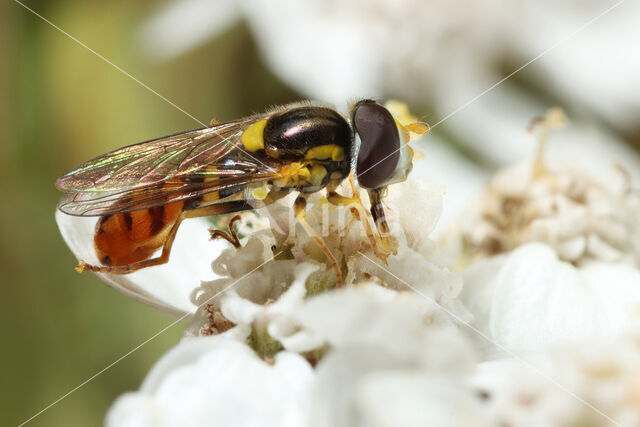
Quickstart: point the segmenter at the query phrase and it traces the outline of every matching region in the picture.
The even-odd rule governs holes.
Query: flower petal
[[[538,426],[607,425],[618,425],[633,426],[640,425],[640,397],[637,392],[640,388],[640,350],[638,329],[608,343],[598,343],[590,340],[555,346],[547,351],[528,356],[525,363],[511,358],[492,361],[480,364],[471,382],[485,398],[485,406],[499,425]]]
[[[437,307],[414,293],[389,290],[372,283],[355,288],[329,292],[312,298],[297,313],[303,325],[325,339],[330,345],[329,352],[316,367],[317,375],[312,388],[309,422],[313,426],[387,425],[382,422],[392,420],[391,425],[426,425],[418,421],[433,420],[445,413],[453,401],[439,401],[433,398],[437,393],[436,389],[428,391],[431,383],[438,388],[443,382],[460,391],[446,394],[443,399],[456,398],[465,393],[458,383],[462,376],[473,369],[474,354],[467,341],[447,319],[436,316]],[[385,399],[392,390],[398,394],[396,399]],[[425,406],[433,409],[432,418],[425,414]],[[410,396],[416,388],[422,388],[420,395]],[[447,379],[441,381],[431,379],[440,376]],[[405,413],[399,413],[399,408],[404,408]],[[419,402],[421,396],[428,400]],[[469,392],[467,401],[472,400]],[[417,382],[410,382],[412,376]]]
[[[186,339],[164,356],[151,371],[138,391],[121,396],[107,414],[106,425],[112,427],[129,425],[144,426],[208,425],[233,426],[300,426],[302,422],[309,384],[313,376],[313,371],[307,362],[297,354],[284,352],[277,354],[273,366],[261,361],[250,348],[244,344],[223,338],[201,337]]]
[[[395,371],[391,370],[372,373],[362,380],[355,391],[355,407],[360,426],[432,426],[449,427],[468,426],[489,426],[494,424],[489,422],[487,415],[471,391],[445,375],[429,374],[416,370]]]
[[[545,244],[533,243],[521,246],[506,256],[478,262],[464,272],[465,285],[461,297],[475,316],[478,326],[499,344],[512,351],[523,352],[542,349],[554,343],[577,340],[594,340],[613,339],[624,331],[640,305],[640,271],[625,264],[613,264],[594,262],[580,268],[559,260],[554,250]]]

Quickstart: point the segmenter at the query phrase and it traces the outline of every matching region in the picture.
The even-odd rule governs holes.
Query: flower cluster
[[[258,418],[261,425],[366,425],[377,419],[395,420],[406,404],[397,391],[408,389],[415,391],[412,404],[419,405],[423,397],[431,401],[431,410],[403,413],[407,423],[445,420],[453,402],[439,394],[444,391],[474,411],[480,411],[463,376],[472,372],[475,363],[474,351],[455,325],[471,318],[456,298],[462,287],[461,277],[443,266],[436,245],[426,237],[437,221],[441,207],[439,190],[412,181],[389,193],[392,233],[398,242],[398,254],[383,261],[377,258],[363,225],[350,210],[323,203],[319,195],[311,197],[308,220],[315,229],[329,226],[324,240],[345,270],[345,289],[335,289],[335,277],[317,243],[300,229],[288,228],[290,208],[284,203],[271,206],[262,213],[272,221],[269,228],[252,233],[240,249],[226,248],[213,263],[213,271],[222,278],[205,282],[192,293],[198,309],[182,343],[153,370],[139,392],[122,396],[108,416],[108,425],[121,425],[134,419],[143,424],[171,425],[181,415],[183,423],[201,424],[214,419],[225,425],[249,425]],[[190,401],[185,406],[169,404],[173,392]],[[240,411],[236,405],[244,395],[247,403]],[[205,404],[205,399],[221,400],[221,405]],[[272,400],[260,401],[260,393],[270,394]],[[401,212],[391,207],[414,206]],[[463,412],[459,421],[468,420],[469,412]],[[244,392],[245,388],[256,395],[253,400]],[[415,203],[419,193],[425,203]],[[199,389],[203,394],[191,401]],[[237,403],[226,404],[228,398]]]
[[[302,352],[317,350],[324,342],[301,326],[292,314],[306,303],[308,298],[333,289],[337,279],[327,264],[327,258],[310,235],[296,225],[286,201],[264,208],[263,214],[272,221],[269,228],[252,234],[241,249],[225,249],[213,264],[213,271],[222,278],[205,282],[193,292],[194,304],[199,307],[188,333],[194,335],[204,335],[229,329],[231,334],[241,333],[246,337],[274,339],[287,350]],[[398,242],[398,255],[382,259],[367,235],[368,223],[364,223],[349,209],[328,204],[318,193],[309,199],[311,206],[307,218],[311,226],[318,231],[324,230],[323,239],[342,268],[346,286],[350,287],[366,283],[375,283],[396,292],[408,291],[419,294],[427,304],[436,302],[459,319],[469,319],[468,314],[456,298],[462,287],[462,278],[445,267],[434,242],[428,239],[428,235],[435,225],[441,208],[439,191],[418,182],[409,181],[401,188],[392,189],[389,195],[390,206],[414,206],[401,211],[388,209],[393,236]],[[412,203],[419,194],[425,203]],[[420,227],[416,222],[417,217],[422,219]]]
[[[547,169],[537,177],[530,163],[500,171],[492,180],[470,220],[464,224],[464,239],[470,253],[478,257],[486,257],[510,251],[519,246],[529,242],[543,242],[552,247],[561,259],[575,265],[583,265],[589,261],[622,262],[636,266],[640,266],[640,193],[629,186],[623,170],[618,188],[607,188],[582,173],[559,168]]]
[[[499,345],[484,348],[491,353],[509,351],[525,353],[561,342],[587,340],[614,340],[627,330],[640,305],[640,224],[637,219],[640,214],[640,194],[633,187],[627,174],[619,170],[619,181],[601,183],[583,172],[544,161],[540,150],[534,162],[505,169],[497,173],[477,202],[460,223],[456,233],[459,238],[458,264],[465,266],[463,273],[465,286],[460,298],[475,316],[475,325]],[[546,141],[546,133],[559,124],[562,113],[551,109],[542,124],[541,150]],[[448,235],[448,242],[457,240]]]
[[[584,342],[577,345],[559,345],[547,353],[539,354],[527,364],[513,359],[502,359],[481,364],[473,380],[478,392],[483,394],[488,411],[504,425],[529,426],[571,426],[580,425],[611,426],[616,425],[633,426],[640,425],[640,367],[637,362],[640,358],[640,335],[637,329],[606,345]]]

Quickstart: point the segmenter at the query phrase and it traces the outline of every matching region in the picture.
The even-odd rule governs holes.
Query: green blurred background
[[[92,274],[79,275],[72,269],[77,262],[60,237],[53,216],[59,194],[53,185],[57,177],[79,162],[127,144],[200,126],[193,120],[11,0],[0,6],[1,99],[0,104],[0,188],[5,208],[0,211],[0,273],[3,296],[1,300],[3,349],[0,355],[2,370],[0,409],[3,425],[18,425],[169,324],[169,318],[110,289]],[[241,23],[218,39],[174,61],[158,65],[145,62],[131,44],[136,29],[161,2],[128,2],[28,1],[30,7],[203,122],[232,119],[258,111],[271,104],[287,102],[301,98],[264,69],[247,29]],[[154,362],[179,340],[184,325],[177,325],[129,356],[33,420],[29,425],[101,425],[108,406],[124,391],[136,389]]]

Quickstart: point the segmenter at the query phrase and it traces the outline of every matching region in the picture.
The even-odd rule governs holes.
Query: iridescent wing
[[[82,216],[96,216],[142,209],[197,197],[232,187],[237,188],[273,178],[279,162],[268,159],[259,159],[244,150],[240,143],[242,132],[255,121],[268,118],[269,114],[263,114],[232,122],[185,132],[128,146],[103,155],[82,164],[59,179],[56,184],[58,188],[66,193],[58,205],[59,209],[68,214]]]
[[[267,115],[251,116],[246,119],[188,131],[124,147],[83,163],[73,170],[59,178],[56,184],[59,189],[65,192],[92,191],[107,191],[126,188],[131,189],[139,188],[165,181],[170,178],[189,175],[202,169],[236,149],[239,137],[244,129],[254,122],[267,117]]]

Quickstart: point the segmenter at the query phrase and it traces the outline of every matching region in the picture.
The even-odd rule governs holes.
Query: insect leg
[[[248,200],[237,200],[235,201],[223,202],[197,208],[186,211],[186,218],[193,218],[198,217],[220,215],[247,210],[253,209],[253,207]],[[228,241],[237,249],[241,247],[239,239],[234,228],[234,223],[241,219],[240,215],[236,215],[229,221],[229,233],[221,230],[209,229],[210,239],[213,240],[218,237],[223,238]]]
[[[255,199],[225,202],[199,208],[188,211],[188,217],[209,216],[254,209],[261,206],[265,206],[274,202],[289,194],[289,191],[283,191],[271,189],[265,198],[261,200]],[[237,214],[229,221],[229,233],[221,230],[209,229],[211,240],[220,237],[228,241],[237,249],[241,247],[240,243],[233,225],[242,218]]]
[[[233,224],[241,219],[240,215],[235,215],[230,221],[228,226],[229,228],[229,233],[219,230],[213,229],[209,229],[210,235],[210,239],[213,240],[219,237],[223,238],[228,241],[237,249],[241,247],[241,245],[237,235]]]
[[[368,191],[371,204],[370,212],[378,230],[379,241],[380,245],[385,252],[390,252],[396,255],[398,248],[398,241],[390,234],[390,230],[386,219],[381,199],[381,193],[382,189],[373,189]]]
[[[306,219],[306,214],[305,210],[307,201],[305,196],[301,194],[296,199],[294,203],[294,208],[296,219],[305,229],[310,236],[312,237],[322,250],[329,260],[332,265],[332,268],[336,277],[336,287],[341,287],[344,285],[341,272],[336,259],[332,254],[324,241],[311,226]]]

